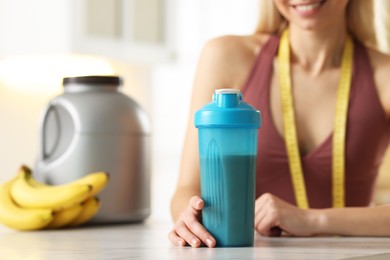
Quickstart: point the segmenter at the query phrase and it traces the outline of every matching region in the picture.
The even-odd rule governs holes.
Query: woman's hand
[[[315,229],[315,211],[311,210],[306,210],[300,209],[284,201],[273,195],[266,193],[261,196],[256,200],[255,207],[255,230],[263,236],[280,236],[282,231],[292,236],[312,236],[316,234]]]
[[[204,206],[204,201],[198,196],[193,196],[190,200],[187,208],[182,212],[177,220],[173,229],[169,234],[169,240],[175,245],[180,246],[184,246],[188,244],[194,247],[198,247],[202,245],[202,242],[209,247],[214,247],[216,243],[215,240],[207,230],[203,226],[200,222],[201,222],[201,211]]]

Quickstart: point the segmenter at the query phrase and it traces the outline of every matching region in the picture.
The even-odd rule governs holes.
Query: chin
[[[306,21],[302,22],[290,22],[290,26],[292,23],[294,26],[299,28],[303,30],[314,31],[324,27],[324,26],[317,22],[311,21]]]
[[[320,28],[321,27],[317,24],[300,24],[296,25],[296,26],[303,30],[312,31],[314,31]]]

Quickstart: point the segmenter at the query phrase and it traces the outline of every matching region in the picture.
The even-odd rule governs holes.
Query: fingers
[[[194,247],[198,247],[202,245],[202,243],[209,247],[215,247],[216,242],[212,235],[204,228],[200,221],[200,213],[204,206],[204,202],[199,196],[195,196],[190,199],[189,206],[183,211],[178,220],[173,230],[168,235],[169,239],[174,245],[179,246],[184,246],[188,244]]]
[[[214,247],[215,245],[215,241],[212,237],[204,228],[199,222],[197,222],[192,224],[191,228],[187,227],[184,222],[177,225],[175,230],[178,236],[184,239],[187,243],[193,247],[198,247],[202,245],[202,242],[209,247]],[[173,239],[177,240],[178,239],[173,237]]]
[[[202,243],[209,247],[214,247],[216,243],[214,238],[212,236],[203,226],[197,219],[196,217],[187,215],[189,216],[183,217],[183,221],[176,224],[175,229],[176,234],[183,239],[187,243],[193,247],[199,247]],[[175,240],[176,242],[178,238],[173,237]]]
[[[256,200],[255,209],[255,228],[257,232],[264,236],[280,236],[282,231],[279,227],[280,221],[280,213],[276,202],[276,198],[270,194],[264,194]]]
[[[256,211],[255,216],[255,222],[254,224],[256,231],[260,233],[261,224],[263,219],[265,216],[265,211],[263,210],[258,210],[260,211]]]
[[[276,236],[280,235],[281,231],[277,223],[279,222],[277,217],[275,215],[271,214],[267,214],[260,221],[256,223],[256,231],[260,233],[261,235],[266,236]]]
[[[182,222],[178,224],[177,223],[175,230],[177,235],[185,240],[186,242],[187,243],[193,247],[197,247],[201,246],[201,242],[199,238],[192,233],[185,224],[186,223]]]
[[[169,231],[168,237],[172,244],[178,246],[183,247],[187,244],[185,240],[178,236],[174,230],[173,229],[170,233]]]
[[[268,200],[268,195],[264,194],[257,199],[256,198],[255,205],[255,222],[254,224],[256,231],[263,235],[266,235],[262,232],[263,230],[263,220],[265,217],[267,213],[267,209],[266,205],[264,205],[266,200]]]
[[[214,247],[216,243],[214,238],[212,236],[204,227],[200,222],[196,221],[193,220],[186,223],[187,226],[190,231],[200,239],[203,243],[204,244],[209,247]]]
[[[189,204],[194,210],[199,210],[203,209],[204,205],[204,201],[198,196],[194,196],[192,197],[191,198]]]

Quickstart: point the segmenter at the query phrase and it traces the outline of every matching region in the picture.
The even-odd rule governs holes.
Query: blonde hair
[[[365,45],[377,48],[377,44],[374,21],[374,0],[350,0],[347,9],[347,27],[349,32],[356,38]],[[255,32],[264,33],[270,33],[272,34],[281,32],[287,23],[284,17],[279,13],[272,0],[259,0],[260,4],[260,10],[259,21]]]
[[[390,54],[390,32],[389,34],[390,26],[390,1],[386,0],[376,0],[374,3],[375,15],[375,19],[374,17],[377,37],[377,44],[380,50],[386,53]]]

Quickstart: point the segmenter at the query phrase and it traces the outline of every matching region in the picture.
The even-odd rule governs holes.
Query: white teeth
[[[294,7],[299,11],[308,11],[313,10],[318,7],[319,7],[321,3],[319,1],[318,3],[314,3],[305,5],[298,5]]]

